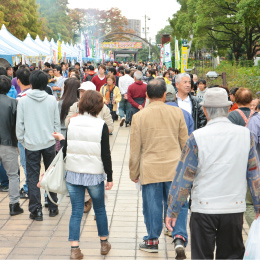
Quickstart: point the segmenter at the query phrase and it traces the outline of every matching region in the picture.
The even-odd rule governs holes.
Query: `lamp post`
[[[225,87],[227,86],[226,77],[226,72],[223,72],[223,73],[219,75],[216,71],[209,71],[206,75],[207,78],[214,79],[218,78],[220,75],[222,78],[223,86]]]

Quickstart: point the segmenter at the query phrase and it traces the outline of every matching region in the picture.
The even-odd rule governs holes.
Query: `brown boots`
[[[84,256],[81,252],[80,248],[72,248],[71,250],[71,254],[70,258],[71,260],[74,259],[83,259]]]
[[[109,252],[111,248],[111,244],[106,240],[105,241],[101,241],[101,255],[107,255]]]

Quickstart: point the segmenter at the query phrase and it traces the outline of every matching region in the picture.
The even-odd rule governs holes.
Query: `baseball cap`
[[[88,82],[83,82],[80,87],[79,90],[81,90],[81,89],[86,91],[89,90],[95,90],[96,92],[96,88],[95,84],[90,81],[86,81]]]

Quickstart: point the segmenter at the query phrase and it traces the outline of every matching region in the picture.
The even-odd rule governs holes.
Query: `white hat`
[[[208,88],[205,94],[204,95],[203,101],[200,104],[201,106],[206,107],[227,107],[231,105],[233,103],[230,101],[228,101],[228,96],[226,90],[222,88],[216,87],[212,88]]]
[[[83,82],[80,87],[79,90],[82,89],[86,91],[89,90],[95,90],[96,92],[96,88],[95,84],[90,81],[86,81],[88,82]]]

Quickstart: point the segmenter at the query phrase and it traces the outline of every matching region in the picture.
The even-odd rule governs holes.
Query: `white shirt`
[[[133,78],[128,74],[125,75],[119,78],[119,89],[121,93],[122,94],[126,94],[129,86],[135,82]]]
[[[183,100],[179,97],[178,98],[178,94],[175,96],[177,96],[178,106],[182,109],[183,109],[191,114],[192,114],[192,103],[189,96]]]

